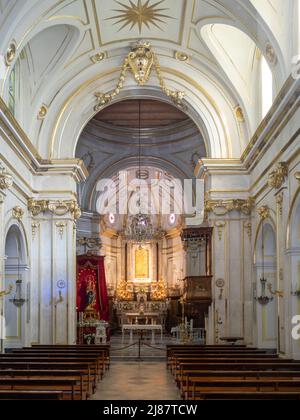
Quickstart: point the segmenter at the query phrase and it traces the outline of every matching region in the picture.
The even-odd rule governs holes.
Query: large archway
[[[12,293],[5,298],[5,310],[4,314],[5,322],[5,335],[4,348],[17,348],[25,345],[27,324],[29,320],[28,316],[29,314],[27,305],[23,305],[22,307],[16,307],[11,301],[16,291],[16,282],[20,280],[22,281],[21,289],[23,298],[25,295],[27,300],[30,298],[29,293],[30,293],[27,282],[28,258],[26,242],[21,227],[13,223],[9,229],[6,236],[5,243],[5,285],[6,289],[12,288]]]

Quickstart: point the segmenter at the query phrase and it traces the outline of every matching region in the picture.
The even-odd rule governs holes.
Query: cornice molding
[[[11,113],[1,97],[0,98],[0,131],[2,135],[2,138],[9,146],[25,163],[31,172],[35,175],[41,175],[54,173],[62,175],[70,175],[78,182],[85,181],[88,176],[88,172],[82,160],[80,159],[45,160],[41,157],[36,149]]]
[[[67,200],[63,201],[39,200],[32,199],[28,201],[28,209],[32,215],[32,216],[36,217],[42,214],[49,212],[54,215],[61,217],[66,216],[69,212],[74,219],[74,220],[78,220],[81,216],[81,210],[76,200],[72,200],[68,201]]]
[[[298,108],[300,99],[300,80],[295,80],[291,75],[282,88],[275,100],[270,110],[257,129],[241,157],[241,161],[245,166],[248,169],[256,164],[257,160],[272,144],[276,140],[277,136],[275,135],[276,131],[282,131],[283,127],[288,123]]]

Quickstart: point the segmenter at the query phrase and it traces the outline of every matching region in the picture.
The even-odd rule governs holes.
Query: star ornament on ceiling
[[[174,19],[174,18],[165,14],[168,8],[159,8],[166,0],[162,0],[157,2],[153,4],[150,4],[150,0],[136,0],[136,2],[129,0],[129,4],[127,5],[118,1],[115,2],[120,5],[124,9],[115,9],[112,11],[119,13],[119,14],[105,20],[116,20],[115,25],[121,25],[121,26],[118,32],[125,28],[130,27],[130,30],[134,29],[137,25],[140,35],[142,31],[144,26],[151,30],[151,25],[161,30],[161,24],[167,24],[166,19]]]

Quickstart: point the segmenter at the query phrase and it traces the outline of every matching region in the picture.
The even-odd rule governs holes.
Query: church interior
[[[300,400],[300,0],[0,0],[0,400],[179,400]]]

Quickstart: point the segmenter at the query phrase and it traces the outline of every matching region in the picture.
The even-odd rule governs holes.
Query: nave
[[[110,346],[36,346],[13,351],[0,357],[0,400],[89,400],[169,401],[184,400],[193,401],[218,400],[300,400],[300,361],[280,358],[275,352],[260,350],[242,345],[220,345],[216,346],[184,345],[167,345],[164,361],[157,358],[149,361],[148,356],[139,360],[122,357],[112,361],[110,355]]]

